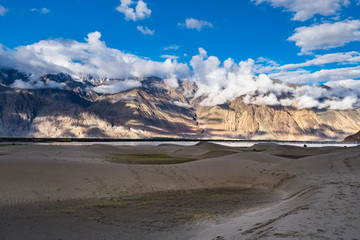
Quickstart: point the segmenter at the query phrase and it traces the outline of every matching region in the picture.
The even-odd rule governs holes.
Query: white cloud
[[[41,12],[45,14],[50,13],[50,10],[46,8],[42,8],[41,11]]]
[[[164,83],[171,88],[175,89],[179,87],[178,78],[177,80],[176,75],[175,77],[174,75],[164,80]]]
[[[345,80],[341,81],[331,82],[325,83],[325,85],[330,87],[332,88],[336,88],[340,87],[348,89],[357,90],[359,94],[360,92],[360,81],[358,80]]]
[[[125,19],[128,20],[139,21],[137,20],[144,19],[150,17],[152,11],[151,10],[147,8],[147,4],[142,0],[139,0],[137,3],[131,0],[120,0],[120,5],[115,9],[118,11],[124,14],[125,14]]]
[[[360,53],[356,51],[350,52],[343,52],[320,55],[316,55],[314,58],[301,63],[293,64],[288,64],[281,66],[277,63],[268,59],[258,59],[254,68],[256,73],[266,73],[270,78],[296,84],[304,84],[308,83],[312,84],[320,82],[324,82],[341,81],[347,79],[356,79],[360,78],[360,68],[357,63],[360,63]],[[307,67],[311,67],[313,66],[321,66],[322,69],[318,71],[314,71],[306,70]],[[324,65],[332,64],[330,69],[326,69]],[[333,67],[336,63],[337,67]]]
[[[92,90],[98,93],[107,94],[114,94],[128,90],[134,88],[139,87],[141,86],[141,82],[136,80],[122,80],[120,81],[113,81],[107,82],[104,84],[93,88]]]
[[[185,21],[185,23],[178,23],[179,26],[186,27],[188,29],[195,29],[199,31],[200,31],[204,28],[209,27],[207,28],[212,28],[213,26],[213,24],[207,21],[194,19],[195,18],[187,18]]]
[[[152,30],[145,26],[146,27],[141,26],[137,26],[137,30],[139,30],[142,34],[147,35],[154,35],[155,31],[156,30]]]
[[[33,79],[47,73],[68,73],[73,76],[83,76],[90,75],[105,78],[119,79],[134,78],[141,78],[147,76],[157,76],[162,78],[166,78],[174,74],[179,77],[189,76],[190,70],[186,64],[178,63],[176,60],[172,61],[168,59],[163,62],[157,62],[138,57],[136,55],[124,53],[116,49],[108,48],[104,42],[100,40],[101,34],[98,32],[89,33],[86,42],[79,42],[72,40],[44,40],[31,45],[18,47],[14,50],[0,48],[0,67],[12,67],[25,72],[33,74]]]
[[[256,60],[255,71],[257,73],[267,73],[271,72],[279,67],[279,64],[278,64],[274,61],[270,59],[262,57],[260,57]]]
[[[42,81],[38,81],[26,82],[20,79],[16,79],[13,84],[10,85],[11,88],[24,89],[36,89],[43,88],[60,89],[64,89],[66,88],[66,84],[64,83],[60,83],[52,81],[51,80],[46,82],[46,83]]]
[[[285,8],[285,11],[293,12],[295,13],[292,20],[305,21],[311,18],[316,14],[324,16],[329,16],[337,14],[341,9],[341,8],[350,4],[350,0],[250,0],[258,4],[260,4],[264,2],[268,2],[270,4],[274,7],[281,7]]]
[[[166,50],[164,51],[169,50],[175,50],[175,51],[179,49],[181,47],[179,45],[173,44],[175,45],[171,45],[163,48],[163,50]]]
[[[10,87],[20,89],[33,89],[35,88],[32,84],[28,82],[24,82],[24,81],[20,79],[16,79],[18,80],[15,80],[13,84],[10,85]]]
[[[301,48],[301,54],[308,54],[312,52],[310,51],[321,49],[329,49],[337,47],[343,46],[347,43],[354,41],[360,41],[360,20],[346,20],[341,22],[331,23],[325,23],[308,27],[302,27],[295,29],[295,33],[287,39],[290,41],[295,41],[297,46]]]
[[[292,83],[313,83],[320,82],[339,81],[349,79],[355,79],[360,78],[360,65],[355,67],[340,68],[330,69],[323,69],[312,73],[308,71],[304,70],[288,71],[284,71],[277,73],[269,74],[269,77]]]
[[[4,16],[6,14],[8,10],[4,7],[1,5],[0,6],[0,16]]]
[[[290,70],[303,67],[324,65],[330,63],[351,64],[355,64],[360,62],[360,53],[355,51],[351,51],[353,52],[346,52],[334,53],[322,55],[317,55],[314,59],[306,61],[306,62],[295,64],[287,64],[279,67],[276,69],[283,70]]]
[[[47,8],[39,8],[41,9],[36,8],[32,8],[32,9],[29,10],[33,12],[43,13],[41,14],[46,14],[50,13],[50,10]]]
[[[346,109],[360,107],[360,80],[350,80],[360,78],[360,66],[323,70],[313,73],[300,69],[293,71],[280,71],[276,68],[270,75],[262,74],[256,77],[255,72],[258,68],[252,59],[236,63],[230,58],[222,62],[215,56],[211,56],[203,49],[199,48],[199,54],[192,57],[190,64],[193,70],[191,72],[188,65],[179,63],[175,60],[167,59],[163,62],[157,62],[146,59],[114,49],[108,48],[104,42],[100,40],[101,35],[98,31],[89,34],[84,43],[71,40],[45,40],[31,45],[18,47],[13,51],[0,45],[0,68],[14,68],[26,73],[32,74],[30,81],[17,80],[10,86],[14,88],[58,88],[67,89],[66,84],[49,81],[44,81],[39,77],[44,74],[55,73],[68,73],[79,81],[90,75],[103,81],[94,81],[98,85],[91,89],[99,93],[112,94],[141,86],[141,80],[145,77],[156,76],[162,78],[167,88],[179,88],[179,81],[190,81],[197,84],[197,92],[193,95],[202,99],[201,104],[210,106],[225,103],[241,96],[246,103],[259,104],[291,106],[299,108],[315,108]],[[298,83],[313,81],[329,81],[325,86],[293,85],[285,82],[275,81],[270,78],[277,78],[291,82]],[[277,67],[277,63],[265,58],[260,58],[256,61]],[[355,52],[348,56],[348,60],[356,57]]]
[[[291,85],[284,82],[274,81],[264,74],[257,76],[253,75],[256,68],[252,59],[246,61],[242,61],[237,65],[232,59],[228,59],[222,64],[217,57],[212,56],[208,57],[205,49],[199,49],[199,55],[193,56],[190,63],[193,69],[193,80],[199,85],[195,97],[206,96],[205,100],[201,104],[210,106],[224,103],[237,97],[242,97],[246,103],[257,104],[293,106],[299,108],[317,108],[322,109],[326,108],[335,109],[348,109],[360,106],[360,91],[355,88],[345,88],[341,85],[337,85],[330,89],[319,86],[299,85]],[[313,77],[321,79],[339,80],[340,78],[346,76],[351,77],[360,76],[360,68],[350,68],[340,70],[338,69],[327,72],[314,73]],[[303,74],[305,76],[306,74],[311,75],[308,71],[291,72],[294,76],[294,80]],[[334,77],[338,74],[338,78]],[[306,79],[299,79],[301,81]]]
[[[207,57],[207,52],[203,49],[199,49],[199,55],[193,56],[190,64],[193,69],[193,77],[199,88],[196,94],[197,98],[204,95],[208,97],[201,103],[204,105],[212,105],[221,104],[240,96],[247,96],[250,102],[252,102],[252,97],[258,95],[264,95],[272,91],[270,89],[276,89],[280,91],[286,91],[290,89],[288,86],[275,83],[263,74],[258,77],[255,76],[253,72],[254,68],[254,62],[251,58],[246,61],[242,61],[237,65],[232,59],[228,59],[222,64],[217,57],[213,56]]]
[[[180,57],[173,55],[162,55],[159,57],[164,58],[174,60],[178,59]]]
[[[175,102],[170,102],[173,104],[179,107],[188,108],[191,106],[189,104],[178,101],[173,101]]]

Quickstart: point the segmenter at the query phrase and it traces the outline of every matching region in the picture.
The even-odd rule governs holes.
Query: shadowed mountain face
[[[66,74],[50,74],[42,76],[40,80],[41,86],[22,86],[16,85],[18,79],[23,84],[29,83],[29,76],[14,70],[1,70],[0,75],[0,137],[82,137],[127,138],[172,137],[200,138],[253,139],[302,140],[340,140],[360,129],[360,109],[348,110],[331,110],[299,109],[289,107],[245,104],[242,98],[237,98],[225,104],[212,106],[204,106],[200,104],[202,97],[194,96],[197,86],[190,82],[180,82],[176,88],[171,87],[159,78],[147,78],[141,81],[141,86],[117,93],[109,94],[101,94],[91,90],[104,80],[85,79],[75,80]]]
[[[356,132],[358,133],[349,136],[344,139],[344,142],[360,142],[360,131]]]

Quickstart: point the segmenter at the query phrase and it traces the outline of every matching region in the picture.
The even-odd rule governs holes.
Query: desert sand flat
[[[5,145],[0,147],[0,239],[360,239],[360,195],[359,191],[360,147],[342,148],[337,147],[309,148],[268,144],[259,144],[249,148],[229,147],[205,142],[190,146],[166,144],[157,146],[131,146],[89,145],[82,146],[40,145]]]

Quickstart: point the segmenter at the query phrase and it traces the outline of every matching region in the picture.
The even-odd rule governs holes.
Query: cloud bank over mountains
[[[199,55],[193,57],[190,63],[193,69],[193,79],[197,84],[199,88],[196,94],[198,97],[204,95],[209,96],[201,104],[210,106],[224,103],[237,97],[242,96],[246,103],[271,105],[292,106],[299,108],[317,108],[322,109],[326,108],[343,110],[355,107],[359,107],[360,99],[360,81],[351,80],[341,81],[337,84],[328,83],[325,87],[305,85],[294,85],[279,81],[274,81],[264,74],[257,75],[253,74],[256,68],[254,60],[250,59],[236,64],[231,58],[221,63],[217,57],[212,56],[208,57],[205,49],[199,49]]]
[[[251,59],[236,63],[230,58],[222,62],[215,56],[209,56],[205,50],[200,47],[198,55],[193,56],[189,64],[181,63],[170,57],[162,62],[152,61],[115,49],[107,47],[105,42],[100,40],[101,35],[98,31],[89,34],[83,43],[72,40],[45,40],[26,46],[20,46],[12,50],[0,45],[0,68],[12,68],[31,74],[30,82],[18,80],[13,83],[12,88],[65,88],[64,84],[52,82],[45,85],[37,80],[44,74],[67,73],[75,79],[81,81],[82,78],[90,76],[105,79],[101,85],[92,88],[96,93],[111,94],[142,86],[141,80],[146,77],[156,76],[162,78],[174,88],[179,87],[178,81],[189,81],[197,83],[198,89],[194,97],[205,97],[201,104],[209,106],[225,103],[241,96],[246,103],[289,106],[300,108],[314,108],[347,109],[360,107],[360,82],[353,79],[360,78],[360,67],[356,66],[311,72],[300,69],[302,67],[340,62],[359,63],[359,52],[319,55],[311,60],[297,64],[289,64],[281,66],[273,61],[263,59],[258,63]],[[328,82],[323,86],[298,85],[300,83],[311,82],[311,79]],[[261,72],[261,68],[267,70]],[[277,79],[282,81],[273,81]]]
[[[17,47],[14,51],[3,47],[0,48],[0,66],[5,67],[18,69],[27,73],[31,73],[33,80],[47,73],[57,73],[61,72],[68,73],[75,78],[83,76],[91,75],[103,78],[116,78],[120,79],[133,78],[141,78],[147,76],[157,76],[163,78],[173,75],[179,76],[180,79],[188,75],[190,71],[188,65],[167,59],[163,62],[158,62],[144,59],[132,54],[126,53],[116,49],[108,48],[104,42],[100,40],[101,35],[98,31],[88,34],[85,42],[79,42],[72,40],[44,40],[31,45]]]

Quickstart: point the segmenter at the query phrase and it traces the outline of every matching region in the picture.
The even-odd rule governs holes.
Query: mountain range
[[[38,79],[35,84],[30,84],[32,76],[13,69],[1,69],[0,74],[0,137],[51,137],[92,138],[152,138],[157,137],[219,139],[284,140],[310,141],[322,140],[342,140],[347,136],[358,132],[360,128],[360,108],[344,110],[305,108],[300,109],[293,106],[285,106],[248,103],[244,97],[237,97],[222,104],[208,105],[201,104],[207,95],[196,95],[198,87],[195,82],[183,80],[174,85],[156,77],[149,77],[137,80],[142,84],[131,85],[124,80],[104,79],[87,76],[76,78],[65,73],[51,74],[45,74]],[[122,91],[105,92],[100,90],[110,88],[109,82],[116,82],[116,86],[122,86]]]

